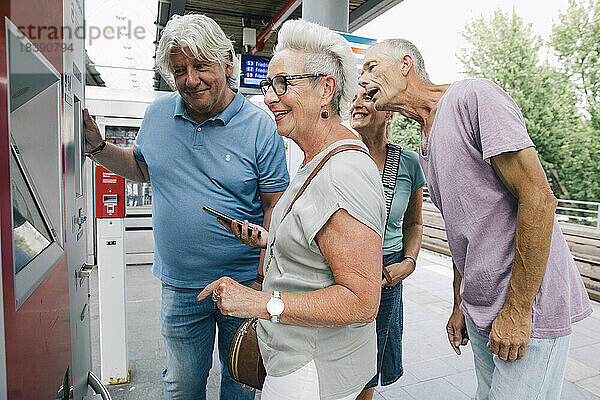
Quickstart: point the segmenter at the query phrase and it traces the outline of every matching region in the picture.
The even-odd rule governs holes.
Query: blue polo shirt
[[[180,288],[201,288],[222,276],[229,276],[240,282],[256,278],[260,249],[242,245],[211,216],[201,209],[205,205],[238,219],[263,225],[263,214],[259,192],[284,192],[289,182],[283,140],[276,132],[275,124],[265,111],[248,101],[239,92],[224,111],[201,124],[193,120],[186,111],[183,100],[177,91],[155,100],[147,109],[133,148],[134,156],[147,164],[152,188],[153,231],[155,243],[153,274],[163,282]]]

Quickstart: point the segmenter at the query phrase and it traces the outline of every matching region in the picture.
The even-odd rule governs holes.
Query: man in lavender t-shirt
[[[448,85],[435,85],[429,81],[421,54],[413,44],[398,38],[376,44],[367,51],[360,83],[372,98],[378,110],[398,111],[420,123],[422,130],[420,159],[432,200],[442,213],[454,265],[454,308],[447,325],[447,333],[451,346],[460,355],[459,347],[471,342],[478,381],[477,399],[560,399],[572,324],[591,314],[591,306],[580,276],[554,214],[557,202],[550,189],[518,106],[499,86],[486,79],[468,79]]]

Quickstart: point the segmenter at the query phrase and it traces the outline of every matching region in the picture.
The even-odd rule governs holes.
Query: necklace
[[[421,153],[423,156],[427,156],[428,149],[428,145],[429,135],[425,135],[424,129],[422,128],[421,127],[420,147]]]

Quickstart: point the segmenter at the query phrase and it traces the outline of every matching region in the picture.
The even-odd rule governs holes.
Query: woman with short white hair
[[[257,334],[267,373],[262,395],[262,400],[301,399],[354,400],[376,371],[376,340],[374,319],[378,309],[382,268],[382,239],[385,222],[385,208],[383,190],[377,168],[366,147],[350,130],[340,124],[342,115],[346,114],[357,87],[356,62],[349,45],[339,34],[313,23],[297,20],[286,22],[280,30],[274,56],[269,65],[268,78],[261,82],[266,104],[274,114],[279,134],[294,141],[304,153],[303,163],[274,209],[269,230],[253,227],[249,236],[247,220],[240,231],[235,222],[228,226],[247,245],[266,248],[263,292],[253,291],[225,277],[211,283],[199,296],[200,300],[212,293],[222,313],[242,317],[258,317]]]

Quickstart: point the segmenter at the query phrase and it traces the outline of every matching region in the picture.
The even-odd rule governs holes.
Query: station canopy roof
[[[158,4],[156,45],[157,44],[162,30],[172,15],[178,14],[197,13],[205,14],[215,20],[224,31],[227,36],[234,41],[234,47],[237,54],[241,54],[250,50],[242,48],[243,27],[256,28],[257,46],[252,52],[257,55],[271,56],[273,48],[277,39],[277,33],[272,31],[273,27],[277,29],[286,19],[297,19],[302,17],[302,0],[159,0]],[[399,3],[404,0],[349,0],[349,28],[350,32],[354,31]],[[154,85],[157,90],[171,90],[157,72]],[[261,36],[268,36],[265,40],[261,42]]]

